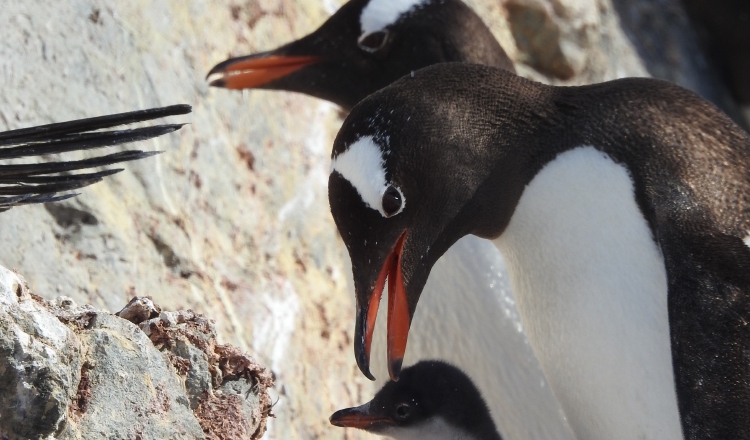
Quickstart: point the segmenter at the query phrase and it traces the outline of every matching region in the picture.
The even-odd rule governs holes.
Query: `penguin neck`
[[[425,15],[433,29],[437,29],[444,34],[440,39],[444,50],[444,58],[441,62],[463,62],[484,65],[499,68],[515,74],[515,66],[487,26],[472,8],[460,0],[450,0],[452,1],[434,2],[425,7],[430,13]],[[430,28],[423,31],[429,32]]]
[[[673,376],[667,305],[667,279],[664,261],[650,229],[635,200],[632,180],[628,170],[597,149],[587,146],[564,151],[541,168],[525,187],[505,230],[494,242],[505,258],[523,325],[553,391],[560,402],[573,429],[582,438],[643,439],[682,439]]]

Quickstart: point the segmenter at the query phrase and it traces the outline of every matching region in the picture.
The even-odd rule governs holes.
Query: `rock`
[[[570,80],[575,74],[577,69],[574,69],[572,60],[564,54],[560,29],[553,17],[549,6],[542,3],[529,2],[512,0],[506,3],[506,7],[513,35],[519,50],[519,61],[529,65],[541,73],[564,80]]]
[[[124,308],[115,314],[116,315],[133,323],[137,324],[157,316],[162,312],[159,307],[153,303],[152,299],[147,297],[134,297]]]
[[[271,401],[267,390],[274,385],[270,373],[236,347],[217,344],[213,322],[191,311],[161,312],[157,317],[151,318],[161,308],[148,298],[134,298],[116,315],[88,306],[77,306],[71,298],[60,296],[48,302],[32,294],[20,276],[0,266],[0,420],[0,433],[10,439],[44,438],[71,439],[105,438],[258,439],[265,433],[266,420],[271,414]]]
[[[76,403],[66,430],[60,435],[59,439],[93,438],[204,438],[201,427],[191,409],[181,379],[171,364],[169,358],[157,350],[146,335],[132,323],[107,313],[97,312],[78,335],[86,349]]]
[[[47,311],[41,298],[32,296],[20,276],[0,266],[0,432],[11,439],[32,439],[56,436],[66,427],[69,406],[76,395],[82,366],[82,346],[74,332]]]

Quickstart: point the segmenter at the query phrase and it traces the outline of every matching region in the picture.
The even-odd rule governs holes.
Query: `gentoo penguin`
[[[515,71],[512,62],[486,26],[473,10],[459,0],[354,0],[345,4],[314,32],[300,39],[270,51],[226,60],[212,68],[208,75],[221,74],[225,76],[210,82],[212,86],[234,89],[259,88],[299,92],[330,101],[348,110],[366,96],[411,72],[432,64],[453,61],[478,63]]]
[[[0,132],[0,159],[10,159],[100,148],[149,139],[178,130],[184,124],[168,124],[122,130],[97,131],[103,129],[165,117],[190,113],[192,108],[188,105],[174,105],[172,106],[97,117]],[[18,205],[51,202],[66,199],[78,195],[74,193],[60,195],[57,193],[78,189],[100,181],[104,177],[123,171],[119,169],[71,174],[70,171],[89,170],[96,167],[145,158],[160,153],[133,150],[120,152],[98,157],[73,161],[53,161],[23,164],[0,164],[0,213]]]
[[[306,37],[271,51],[228,60],[211,69],[209,76],[224,75],[211,85],[237,89],[251,87],[299,92],[331,101],[348,111],[361,99],[398,78],[424,66],[445,61],[458,61],[485,64],[514,71],[513,64],[487,27],[473,10],[459,0],[354,0],[344,5],[317,30]],[[441,358],[461,367],[485,394],[492,413],[507,439],[571,440],[572,436],[522,331],[509,286],[504,263],[495,247],[475,237],[465,237],[438,263],[439,271],[427,287],[430,299],[422,302],[420,320],[413,325],[409,364],[421,359]],[[434,337],[436,330],[450,336],[437,341]],[[385,370],[384,363],[375,363],[374,369]]]
[[[384,385],[371,401],[358,407],[343,409],[336,412],[330,417],[330,423],[336,426],[358,428],[376,434],[388,436],[398,440],[422,439],[443,440],[503,440],[494,424],[484,400],[474,384],[461,370],[447,363],[432,360],[420,362],[402,371],[398,382],[390,382]]]
[[[579,87],[554,87],[530,81],[499,69],[461,63],[445,63],[420,70],[369,96],[353,109],[334,140],[328,199],[334,219],[351,257],[356,296],[355,358],[368,377],[370,344],[380,296],[388,278],[388,354],[391,377],[396,380],[419,298],[434,262],[463,235],[471,234],[491,240],[505,257],[523,325],[553,391],[578,439],[716,439],[749,438],[750,422],[750,137],[721,112],[693,93],[660,80],[626,79]]]

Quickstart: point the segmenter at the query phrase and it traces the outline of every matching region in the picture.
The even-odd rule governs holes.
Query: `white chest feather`
[[[562,154],[542,169],[526,188],[506,230],[495,242],[505,258],[524,327],[547,378],[579,440],[622,439],[668,440],[682,438],[673,377],[667,306],[667,280],[663,259],[646,221],[635,202],[632,180],[626,169],[592,147],[581,147]]]
[[[440,417],[433,417],[425,422],[413,427],[394,427],[383,433],[383,434],[396,440],[424,440],[428,439],[433,440],[479,440],[465,431],[455,427],[447,423]]]

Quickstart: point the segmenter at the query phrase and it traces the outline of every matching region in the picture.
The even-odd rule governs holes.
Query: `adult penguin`
[[[397,378],[405,351],[409,327],[432,266],[460,237],[471,234],[491,240],[505,256],[524,327],[551,387],[578,439],[712,439],[747,438],[750,428],[750,335],[747,324],[750,320],[750,137],[723,113],[693,93],[666,82],[649,79],[623,79],[590,86],[554,87],[530,81],[496,68],[448,62],[426,68],[369,96],[352,110],[335,140],[328,188],[332,214],[351,257],[357,302],[354,354],[362,371],[368,375],[369,351],[380,296],[388,277],[388,362],[392,378]]]
[[[208,76],[223,75],[211,82],[212,86],[233,89],[257,88],[298,92],[330,101],[348,110],[371,93],[418,69],[441,62],[467,62],[493,66],[514,72],[513,63],[487,27],[471,8],[459,0],[353,0],[345,4],[314,32],[302,38],[270,51],[229,59],[220,63],[211,69]]]

